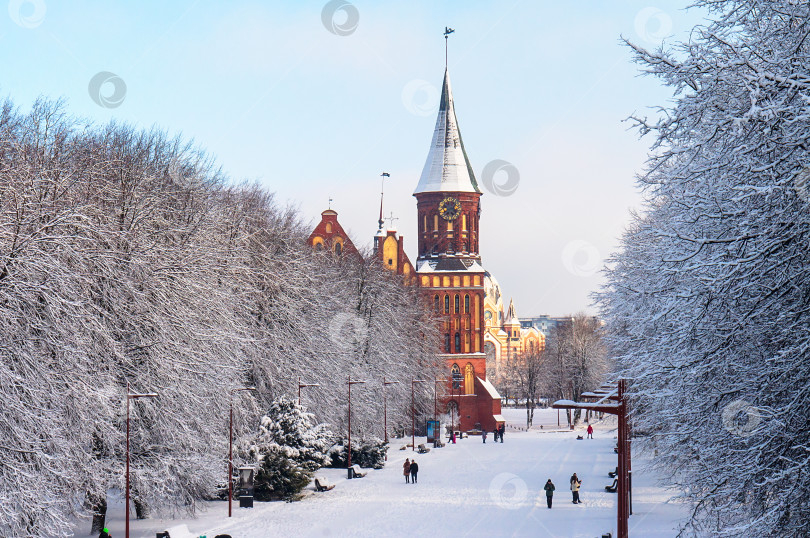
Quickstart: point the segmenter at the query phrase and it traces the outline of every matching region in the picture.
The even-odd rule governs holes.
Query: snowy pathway
[[[479,437],[461,440],[457,444],[416,456],[420,469],[418,485],[405,484],[401,465],[413,452],[396,450],[403,444],[393,440],[386,469],[371,470],[365,478],[346,481],[345,470],[325,469],[318,472],[338,485],[331,492],[316,494],[312,491],[304,500],[294,503],[257,503],[253,510],[234,508],[234,517],[228,522],[226,502],[211,502],[198,519],[169,522],[157,520],[133,521],[132,536],[153,538],[156,532],[177,523],[187,523],[192,532],[212,538],[217,534],[227,533],[236,538],[257,538],[277,536],[438,536],[450,534],[457,536],[526,536],[593,537],[615,531],[616,495],[604,492],[604,486],[612,482],[606,473],[616,467],[615,429],[608,423],[596,426],[595,440],[575,440],[583,431],[548,431],[551,424],[556,430],[556,411],[537,410],[535,422],[544,424],[544,431],[534,428],[529,433],[508,429],[503,444],[492,443],[492,435],[484,445]],[[631,535],[648,538],[675,536],[674,528],[687,511],[683,505],[665,503],[668,493],[654,486],[653,479],[640,472],[638,462],[634,467],[633,515],[630,520]],[[572,505],[568,481],[574,471],[583,482],[581,491],[582,505]],[[111,513],[110,528],[116,538],[123,536],[122,505]],[[548,510],[542,488],[549,477],[557,487],[552,510]],[[504,410],[509,424],[525,424],[525,410]]]

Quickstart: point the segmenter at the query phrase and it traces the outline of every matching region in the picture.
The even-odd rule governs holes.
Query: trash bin
[[[239,503],[240,508],[253,508],[253,501],[254,497],[251,495],[245,495],[239,497]]]

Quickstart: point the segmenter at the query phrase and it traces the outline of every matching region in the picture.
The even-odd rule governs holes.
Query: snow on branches
[[[295,394],[298,376],[322,386],[308,391],[305,400],[336,432],[345,428],[346,374],[365,378],[369,383],[354,393],[353,425],[357,436],[381,434],[370,430],[381,422],[381,377],[434,375],[436,337],[415,294],[374,263],[325,258],[305,246],[306,232],[296,211],[275,204],[272,195],[255,186],[229,184],[204,152],[158,131],[141,131],[116,123],[95,127],[68,116],[61,104],[40,100],[25,114],[6,102],[0,106],[0,385],[0,536],[37,535],[44,527],[51,536],[70,535],[73,514],[102,509],[108,488],[123,488],[125,389],[128,381],[135,392],[157,392],[158,398],[131,402],[132,489],[139,515],[165,507],[192,511],[220,480],[227,463],[228,408],[232,389],[255,385],[256,393],[233,395],[236,439],[256,429],[259,411],[279,396]],[[335,317],[350,314],[369,328],[350,348],[337,345],[328,328]],[[388,391],[389,411],[407,406],[403,385]]]
[[[645,211],[635,218],[607,272],[608,284],[599,297],[608,328],[611,347],[625,375],[631,377],[635,403],[634,430],[662,453],[659,469],[696,507],[683,532],[719,536],[804,536],[810,519],[810,478],[808,474],[810,436],[804,416],[810,403],[810,194],[807,183],[810,167],[810,5],[792,0],[701,0],[695,4],[708,9],[715,21],[694,29],[689,41],[670,51],[633,49],[642,68],[673,88],[677,100],[655,121],[637,118],[642,133],[655,136],[647,170],[639,179],[647,199]]]

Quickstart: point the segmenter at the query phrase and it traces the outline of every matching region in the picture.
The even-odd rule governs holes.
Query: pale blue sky
[[[428,153],[444,66],[444,26],[451,27],[449,63],[458,119],[476,175],[494,158],[509,161],[520,171],[520,185],[511,197],[484,192],[481,247],[484,265],[497,277],[507,298],[514,296],[519,316],[592,311],[589,295],[602,281],[594,269],[611,251],[628,220],[628,210],[640,203],[633,176],[642,169],[650,140],[640,140],[622,119],[668,101],[671,93],[649,77],[640,77],[620,34],[646,47],[660,44],[663,35],[685,36],[700,14],[684,11],[685,1],[657,0],[503,1],[352,1],[360,20],[349,35],[335,35],[321,22],[325,1],[278,2],[144,1],[127,2],[10,0],[7,12],[0,11],[0,93],[26,109],[37,95],[66,98],[71,112],[103,123],[113,118],[147,127],[155,125],[193,139],[215,156],[234,181],[258,181],[284,201],[292,201],[316,224],[330,196],[342,222],[358,245],[368,245],[376,229],[381,171],[392,174],[386,189],[386,214],[393,211],[410,256],[415,259],[415,199],[411,196]],[[127,84],[123,102],[113,109],[100,106],[89,96],[88,83],[100,71],[112,72]],[[337,11],[334,21],[340,26],[347,22],[347,11]],[[101,93],[110,95],[114,87],[107,83]]]

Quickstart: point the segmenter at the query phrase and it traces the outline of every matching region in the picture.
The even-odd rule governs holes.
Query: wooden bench
[[[615,471],[612,471],[608,473],[608,476],[611,478],[615,478],[618,474],[618,467],[616,467]]]
[[[361,478],[365,476],[366,476],[367,472],[362,472],[360,466],[356,464],[351,466],[351,471],[352,469],[353,478]]]
[[[427,448],[424,444],[419,444],[417,448],[417,452],[420,454],[424,454],[429,452],[431,448]]]
[[[335,487],[335,484],[331,484],[325,477],[315,477],[314,481],[316,492],[322,492],[329,491]]]
[[[617,492],[618,478],[614,478],[613,484],[609,486],[605,486],[605,491],[612,493],[616,493]]]

